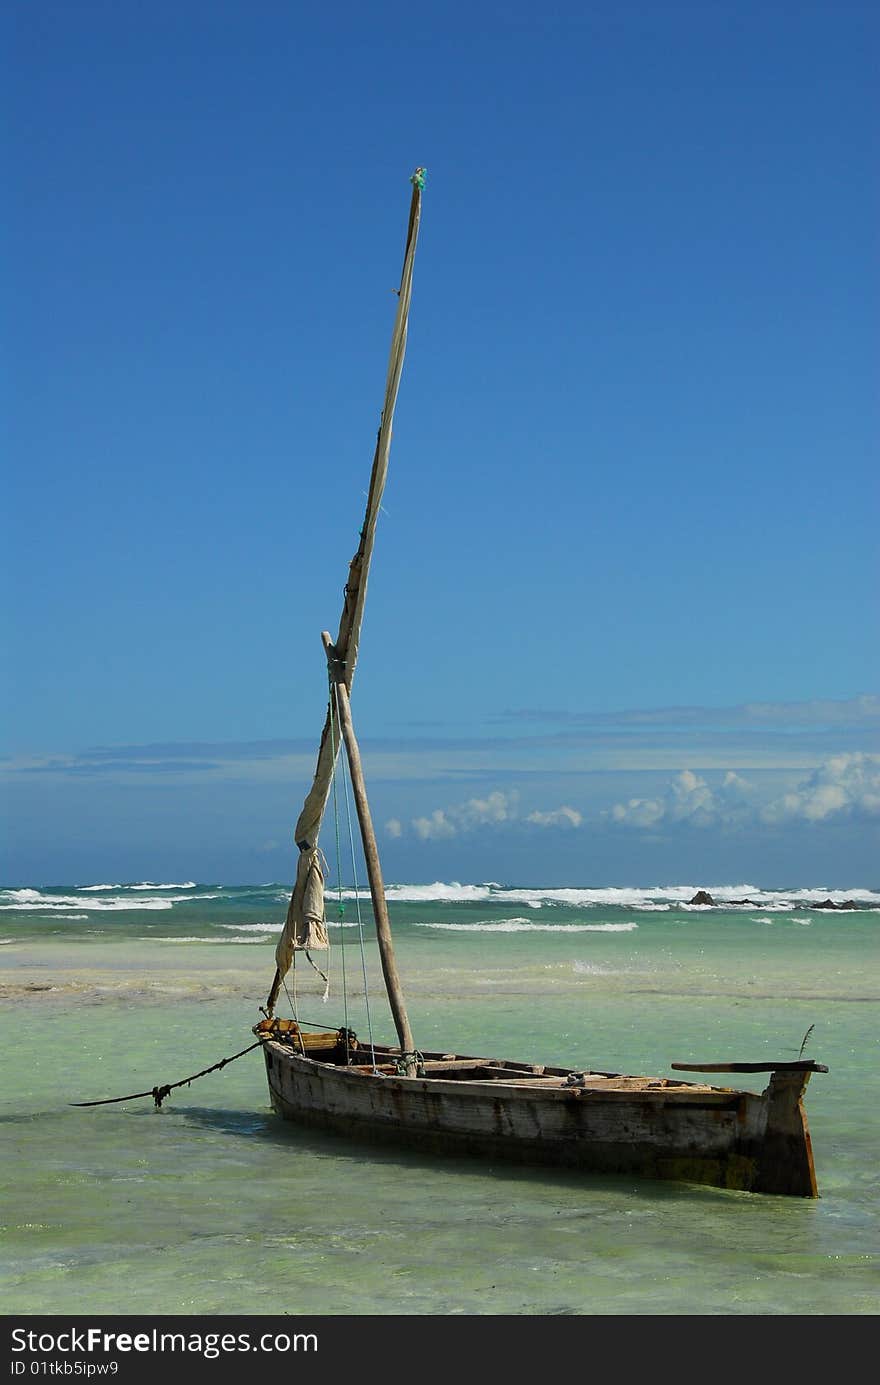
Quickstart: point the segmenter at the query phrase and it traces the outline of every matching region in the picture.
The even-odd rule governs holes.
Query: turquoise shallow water
[[[126,908],[130,892],[102,892],[120,908],[39,904],[83,894],[44,891],[0,915],[3,1189],[1,1294],[6,1314],[528,1314],[875,1314],[880,1306],[878,1051],[880,1044],[880,912],[821,912],[797,902],[696,910],[660,894],[639,903],[556,899],[536,890],[526,902],[497,889],[475,899],[453,886],[421,898],[390,890],[397,949],[417,1044],[496,1056],[667,1074],[669,1061],[794,1057],[811,1025],[806,1052],[831,1069],[813,1077],[806,1096],[821,1195],[817,1202],[414,1156],[296,1129],[272,1115],[259,1051],[176,1091],[159,1111],[149,1099],[84,1109],[68,1103],[124,1094],[179,1080],[247,1046],[269,983],[284,891],[188,890],[169,908]],[[341,929],[334,930],[328,1003],[308,966],[296,968],[301,1015],[332,1027],[343,1021]],[[368,1032],[358,948],[345,946],[349,1022],[364,1039]],[[390,1017],[377,986],[375,945],[366,944],[375,1039],[392,1040]]]

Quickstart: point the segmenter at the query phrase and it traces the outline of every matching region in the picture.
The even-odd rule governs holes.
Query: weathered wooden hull
[[[424,1055],[426,1075],[406,1076],[386,1067],[345,1065],[317,1053],[299,1052],[289,1043],[267,1038],[263,1045],[272,1106],[283,1118],[367,1141],[384,1141],[435,1153],[571,1167],[590,1172],[675,1180],[756,1192],[817,1197],[811,1145],[802,1099],[810,1071],[775,1072],[761,1093],[667,1079],[634,1078],[507,1064],[472,1069],[484,1076],[462,1078],[460,1070],[486,1060],[453,1059],[452,1055]]]

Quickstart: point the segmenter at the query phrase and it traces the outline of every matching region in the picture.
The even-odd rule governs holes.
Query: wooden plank
[[[828,1067],[810,1060],[748,1063],[736,1062],[692,1063],[671,1062],[670,1067],[677,1070],[709,1072],[773,1072],[777,1071],[800,1072],[828,1072]]]
[[[477,1058],[473,1059],[467,1058],[456,1058],[449,1060],[434,1060],[426,1059],[423,1064],[424,1069],[433,1072],[463,1070],[494,1065],[494,1060]]]

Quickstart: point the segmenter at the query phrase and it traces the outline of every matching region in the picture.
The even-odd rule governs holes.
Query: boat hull
[[[456,1068],[486,1060],[454,1060],[451,1055],[428,1056],[429,1075],[409,1076],[368,1065],[354,1067],[295,1050],[290,1044],[269,1040],[263,1044],[272,1107],[282,1118],[370,1142],[382,1141],[428,1152],[580,1169],[587,1172],[681,1181],[747,1191],[816,1197],[817,1191],[810,1139],[801,1097],[810,1072],[774,1072],[766,1089],[759,1093],[667,1079],[628,1078],[613,1074],[581,1074],[506,1064],[482,1069],[487,1076],[462,1077]]]

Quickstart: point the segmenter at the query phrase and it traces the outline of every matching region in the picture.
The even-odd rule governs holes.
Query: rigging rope
[[[187,1078],[174,1083],[161,1086],[155,1086],[150,1090],[119,1097],[91,1101],[67,1103],[73,1106],[86,1107],[116,1103],[152,1095],[156,1107],[160,1108],[165,1098],[176,1088],[189,1084],[198,1078],[223,1068],[223,1067],[257,1048],[262,1047],[265,1041],[261,1039],[254,1044],[234,1055],[223,1059],[209,1067]]]
[[[351,810],[348,786],[348,779],[345,758],[341,756],[342,768],[342,778],[349,836],[351,861],[358,929],[359,942],[364,988],[364,992],[367,1026],[373,1065],[375,1069],[376,1063],[369,999],[369,989],[367,977],[365,946],[355,852]],[[335,707],[338,718],[338,686],[333,682],[332,689],[331,707]]]
[[[341,759],[343,789],[347,823],[359,942],[369,1045],[374,1069],[376,1061],[369,996],[364,933],[358,882],[351,806],[345,758],[336,755],[342,740],[339,734],[340,723],[336,685],[331,678],[328,714],[328,727],[333,755],[331,777],[336,853],[336,863],[339,918],[342,925],[345,908],[343,901],[339,803],[337,784],[338,765]],[[280,979],[294,1018],[298,1024],[310,1023],[299,1019],[297,1001],[296,948],[291,955],[291,968],[293,975],[293,997],[288,989],[285,977]],[[341,934],[344,1024],[342,1029],[346,1036],[350,1033],[345,948],[345,934]],[[313,968],[326,983],[322,1000],[327,1001],[329,990],[329,963],[327,975],[318,968],[307,949],[304,954]]]
[[[334,713],[334,703],[332,682],[330,687],[329,714],[334,769],[332,777],[332,790],[338,897],[338,911],[339,915],[344,1017],[344,1028],[347,1036],[349,1029],[345,936],[344,929],[344,910],[342,876],[336,767],[338,755],[337,725]],[[346,1061],[348,1061],[348,1044],[346,1038]]]
[[[296,969],[296,954],[294,950],[292,958],[292,977],[293,995],[292,998],[287,987],[286,978],[283,978],[283,984],[286,996],[291,1007],[294,1020],[298,1022],[299,1018],[297,1011]]]
[[[317,965],[314,961],[309,951],[305,949],[305,955],[308,962],[325,983],[325,988],[321,998],[323,1003],[327,1001],[329,994],[329,988],[330,984],[329,975],[324,973]]]

